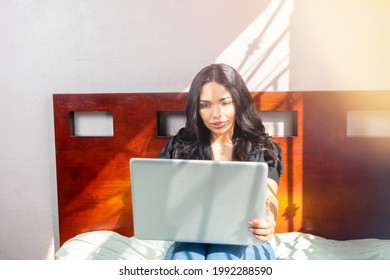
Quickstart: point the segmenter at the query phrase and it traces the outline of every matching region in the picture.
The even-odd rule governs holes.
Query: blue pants
[[[275,254],[270,244],[266,242],[261,246],[226,245],[220,244],[207,244],[197,243],[175,242],[169,248],[165,257],[166,260],[276,260]]]

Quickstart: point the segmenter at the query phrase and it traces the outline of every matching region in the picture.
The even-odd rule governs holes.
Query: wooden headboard
[[[347,116],[349,111],[368,110],[381,110],[390,111],[390,91],[357,91],[351,92],[253,92],[252,96],[258,111],[293,111],[295,118],[294,135],[274,138],[282,147],[285,163],[285,170],[281,180],[278,194],[279,202],[278,232],[299,231],[339,240],[372,237],[390,239],[390,137],[364,137],[347,135]],[[112,230],[127,236],[133,235],[129,161],[132,157],[157,157],[170,136],[158,136],[158,117],[161,112],[180,112],[184,110],[186,93],[134,93],[118,94],[109,93],[105,94],[53,94],[60,244],[80,233],[97,230]],[[100,112],[112,113],[114,136],[94,137],[79,137],[73,133],[72,115],[76,112]]]

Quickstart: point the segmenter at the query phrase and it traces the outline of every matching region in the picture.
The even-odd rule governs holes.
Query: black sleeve
[[[248,160],[253,161],[263,162],[267,163],[268,167],[268,178],[272,179],[278,183],[278,184],[284,168],[284,164],[282,155],[282,151],[279,145],[273,141],[271,142],[277,155],[277,160],[268,156],[266,157],[265,158],[264,153],[260,155],[256,156],[253,156]]]
[[[270,160],[267,162],[269,167],[268,178],[270,178],[277,182],[279,185],[279,181],[282,174],[283,173],[284,165],[282,153],[282,151],[278,143],[272,142],[273,145],[277,154],[277,159],[276,163],[275,160]]]

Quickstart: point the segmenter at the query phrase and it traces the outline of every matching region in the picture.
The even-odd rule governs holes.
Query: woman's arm
[[[277,195],[278,187],[278,183],[272,179],[268,179],[267,184],[267,198],[269,201],[269,209],[271,213],[267,213],[268,216],[269,214],[269,219],[272,215],[273,220],[277,221],[276,220],[278,213],[278,202]]]

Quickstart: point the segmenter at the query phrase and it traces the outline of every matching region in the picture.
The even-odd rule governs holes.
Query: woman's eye
[[[232,101],[224,101],[226,102],[222,102],[223,107],[224,106],[228,106],[232,104]]]
[[[200,106],[201,109],[208,108],[210,107],[210,104],[206,103],[201,103]]]

